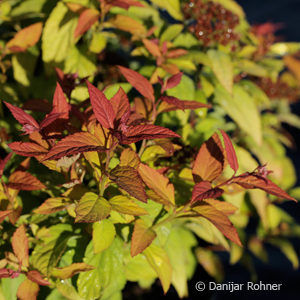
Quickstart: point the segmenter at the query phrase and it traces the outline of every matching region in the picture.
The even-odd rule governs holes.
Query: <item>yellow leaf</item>
[[[172,277],[172,268],[167,254],[165,250],[160,247],[156,245],[152,244],[143,252],[152,268],[154,269],[158,276],[162,284],[163,289],[165,294],[167,292],[170,286]]]

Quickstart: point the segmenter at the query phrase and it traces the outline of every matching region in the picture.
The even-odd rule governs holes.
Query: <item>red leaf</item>
[[[223,137],[226,153],[226,155],[228,162],[230,166],[234,171],[236,173],[239,167],[239,166],[236,154],[233,146],[231,141],[229,137],[224,131],[220,129],[220,131]]]
[[[194,202],[200,201],[206,199],[212,198],[216,198],[220,197],[223,193],[224,192],[222,189],[215,187],[217,188],[212,188],[211,183],[207,181],[202,181],[195,185],[193,190],[191,203],[196,203]]]
[[[40,285],[45,286],[50,285],[50,284],[47,280],[43,279],[43,277],[38,271],[34,270],[27,272],[27,278],[36,283]]]
[[[61,87],[59,83],[57,83],[56,88],[53,99],[53,104],[52,102],[53,108],[51,113],[61,113],[60,119],[68,119],[69,117],[70,105],[69,105]]]
[[[64,114],[62,113],[56,113],[50,112],[52,113],[48,114],[40,124],[40,129],[42,129],[48,126],[58,119]]]
[[[92,84],[87,81],[86,81],[88,88],[90,99],[92,105],[93,111],[97,119],[102,126],[106,128],[114,128],[115,113],[112,105],[110,102],[103,93],[103,92],[98,89],[92,85]]]
[[[86,9],[80,14],[76,28],[74,34],[75,39],[85,33],[86,31],[90,29],[93,24],[97,21],[100,15],[99,11],[91,8],[87,8],[89,9]]]
[[[212,137],[203,144],[200,149],[197,156],[192,170],[195,182],[203,181],[207,181],[211,182],[220,176],[223,171],[224,165],[224,157],[222,145],[221,140],[216,132]]]
[[[16,120],[23,126],[22,130],[26,132],[26,134],[28,134],[32,132],[40,130],[39,129],[39,125],[32,116],[31,116],[25,112],[21,109],[11,104],[4,101],[4,102],[11,112]]]
[[[12,152],[7,155],[6,156],[2,161],[0,158],[0,178],[2,177],[4,169],[7,163],[11,157],[12,156]]]
[[[15,278],[19,276],[20,274],[20,272],[15,271],[11,269],[10,269],[2,268],[4,269],[0,269],[0,278]]]
[[[79,132],[68,136],[63,139],[56,144],[48,153],[42,160],[55,160],[65,156],[69,156],[74,155],[80,153],[94,151],[105,151],[105,147],[101,143],[96,137],[88,132]]]
[[[14,142],[7,145],[13,150],[13,151],[19,155],[30,157],[33,157],[48,153],[48,150],[41,146],[35,143],[25,142]]]
[[[15,171],[15,172],[11,174],[9,178],[9,183],[6,185],[10,188],[18,190],[25,190],[29,191],[34,190],[40,190],[46,188],[46,186],[39,181],[36,177],[27,172],[21,171]]]
[[[137,1],[133,0],[113,0],[109,2],[110,5],[119,7],[123,8],[127,10],[131,7],[129,6],[143,7],[145,6],[141,3]]]
[[[129,126],[124,134],[124,138],[123,136],[122,139],[121,143],[126,144],[134,143],[141,140],[156,139],[161,138],[165,138],[180,137],[179,135],[168,129],[163,127],[149,124],[145,125]]]
[[[23,110],[38,111],[36,112],[50,113],[52,107],[48,100],[44,99],[29,99],[31,100],[27,100],[22,107],[23,109]]]
[[[118,120],[130,109],[130,106],[128,98],[121,86],[118,91],[110,100],[110,102],[112,106],[116,116],[115,118]]]
[[[181,72],[178,73],[169,78],[166,83],[164,91],[165,90],[170,89],[176,87],[181,81],[181,80],[183,73]]]
[[[138,171],[134,168],[129,166],[117,166],[117,167],[110,171],[110,179],[116,183],[119,187],[123,189],[129,194],[139,200],[143,202],[147,202],[147,196],[145,192],[142,180],[139,175]]]
[[[218,210],[204,201],[200,203],[199,204],[199,205],[194,207],[193,210],[197,212],[200,216],[204,217],[217,227],[226,237],[235,243],[240,246],[242,246],[242,245],[235,227],[233,225],[229,219],[225,214]]]
[[[26,230],[24,225],[19,226],[12,236],[12,246],[14,253],[22,266],[27,267],[29,266],[29,246],[28,239],[26,235]]]
[[[262,176],[249,174],[243,174],[239,176],[232,179],[231,183],[235,183],[247,189],[259,189],[263,190],[268,193],[276,196],[280,198],[296,201],[298,201],[296,199],[290,196],[284,191],[270,180]]]
[[[149,99],[154,103],[155,102],[154,91],[152,86],[148,80],[140,74],[137,72],[127,68],[121,66],[117,66],[122,74],[131,85],[145,97]]]

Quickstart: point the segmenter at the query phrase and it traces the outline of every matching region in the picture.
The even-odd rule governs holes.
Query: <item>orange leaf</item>
[[[93,135],[88,132],[79,132],[72,135],[67,136],[56,144],[48,153],[43,160],[49,160],[58,159],[62,157],[67,156],[74,155],[80,153],[94,151],[105,151],[105,149],[102,145],[101,141],[100,141]]]
[[[139,219],[135,222],[135,224],[132,236],[131,245],[131,255],[132,257],[144,251],[152,242],[155,238],[156,234],[152,229],[147,227],[143,220]]]
[[[12,237],[12,246],[14,253],[22,266],[27,267],[29,266],[29,248],[28,239],[26,235],[25,225],[21,225],[21,226],[17,228]]]
[[[268,193],[276,196],[280,198],[296,201],[298,201],[296,199],[290,196],[284,191],[270,180],[264,177],[257,175],[245,174],[243,174],[235,178],[230,182],[238,184],[243,187],[247,189],[259,189],[263,190]]]
[[[230,166],[234,171],[236,173],[239,167],[239,166],[235,150],[229,137],[224,131],[220,129],[220,131],[223,137],[226,153],[226,157]]]
[[[110,23],[120,30],[131,33],[134,36],[140,37],[144,37],[146,35],[147,31],[147,30],[144,25],[140,22],[128,16],[119,14],[113,19],[110,19]]]
[[[127,68],[121,66],[117,66],[122,74],[131,85],[137,90],[145,97],[149,99],[154,103],[155,102],[154,91],[152,86],[148,80],[140,74],[137,72]]]
[[[12,213],[12,210],[7,210],[3,211],[0,211],[0,223],[2,223],[2,222],[6,217]]]
[[[210,108],[211,106],[210,104],[206,104],[195,101],[181,100],[177,99],[176,97],[168,96],[163,96],[160,98],[164,101],[159,105],[158,112],[159,113],[172,111],[180,109],[191,109],[206,108]]]
[[[200,149],[196,158],[192,171],[194,178],[195,182],[203,181],[207,181],[211,182],[220,176],[223,170],[224,166],[224,157],[222,145],[221,140],[216,132],[212,137],[203,144]]]
[[[35,143],[27,142],[13,142],[7,145],[16,153],[16,154],[29,157],[33,157],[48,153],[48,150],[41,146]]]
[[[90,265],[88,265],[85,263],[75,263],[63,268],[54,268],[51,273],[52,276],[62,279],[67,279],[72,277],[77,274],[81,272],[91,271],[91,270],[95,269],[95,267]]]
[[[174,187],[172,183],[170,183],[168,178],[161,174],[156,170],[144,164],[140,164],[138,170],[139,173],[142,179],[149,188],[151,189],[164,200],[167,202],[172,202],[170,203],[175,204],[174,189]]]
[[[132,167],[136,169],[140,163],[140,159],[137,153],[130,148],[127,148],[123,150],[120,157],[120,166],[128,166]]]
[[[199,205],[193,208],[193,210],[203,217],[210,221],[213,224],[229,239],[235,243],[240,246],[242,246],[242,245],[237,232],[236,229],[228,218],[225,214],[209,204],[205,201],[201,202]]]
[[[221,201],[213,199],[206,199],[205,202],[216,208],[216,209],[220,211],[226,215],[228,216],[229,215],[233,214],[237,211],[237,207],[233,205],[230,203],[223,201]]]
[[[128,166],[118,166],[111,170],[110,175],[110,179],[116,183],[120,188],[125,190],[128,194],[143,202],[147,202],[147,196],[144,189],[143,183],[141,179],[137,170],[132,167]]]
[[[28,48],[34,45],[39,41],[42,31],[42,26],[43,26],[42,22],[39,22],[24,28],[17,33],[16,34],[13,39],[10,40],[6,45],[7,48],[12,52],[22,52],[26,50]]]
[[[51,284],[46,280],[42,278],[44,277],[36,270],[32,270],[27,273],[27,278],[36,283],[39,285],[46,286]]]
[[[25,279],[20,285],[17,292],[17,296],[19,300],[36,300],[39,290],[39,285],[36,283],[28,279]]]
[[[88,30],[90,29],[93,24],[97,21],[100,15],[99,11],[91,8],[87,8],[89,9],[86,9],[81,13],[79,17],[77,26],[75,30],[74,35],[75,39],[83,34]]]
[[[11,174],[9,178],[9,183],[6,185],[10,188],[18,190],[25,190],[29,191],[36,190],[40,190],[46,188],[46,186],[42,183],[34,176],[27,172],[21,171],[15,171],[15,172]]]
[[[158,46],[158,45],[151,41],[146,39],[143,39],[143,42],[146,48],[154,57],[158,57],[162,56],[162,55]]]

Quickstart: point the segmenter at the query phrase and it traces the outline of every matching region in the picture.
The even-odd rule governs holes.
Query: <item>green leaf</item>
[[[59,224],[50,227],[44,230],[41,230],[39,242],[36,247],[35,247],[31,257],[31,265],[45,275],[49,274],[52,268],[56,266],[67,246],[68,241],[75,235],[72,232],[72,226],[67,224]]]
[[[105,34],[101,32],[95,32],[97,31],[93,32],[92,38],[91,42],[89,46],[89,50],[94,53],[99,53],[106,47],[107,39]]]
[[[233,65],[231,59],[229,55],[221,51],[210,49],[207,53],[208,57],[210,58],[211,64],[212,69],[215,75],[224,88],[230,93],[232,93],[233,83]]]
[[[127,93],[131,90],[132,86],[128,83],[115,83],[110,85],[105,88],[104,93],[107,98],[110,99],[117,93],[120,88],[120,87],[125,91],[123,92]]]
[[[189,231],[183,228],[179,227],[173,227],[170,234],[165,246],[165,249],[169,257],[172,268],[172,282],[180,298],[188,297],[188,291],[187,280],[191,278],[196,266],[196,260],[193,253],[192,248],[197,245],[197,241],[193,234]]]
[[[154,269],[158,276],[162,284],[163,289],[165,294],[167,292],[170,286],[172,278],[172,267],[169,260],[167,252],[162,248],[157,245],[153,244],[152,244],[146,249],[145,249],[143,253],[147,259],[152,268]]]
[[[74,38],[74,32],[77,25],[77,15],[69,10],[62,2],[58,2],[58,3],[51,13],[45,24],[43,32],[42,41],[42,46],[43,60],[46,62],[61,62],[68,56],[69,50],[75,43]]]
[[[96,61],[95,56],[91,54],[88,56],[86,55],[86,51],[85,47],[77,48],[79,47],[74,46],[69,52],[67,58],[66,56],[65,63],[64,72],[67,73],[77,73],[81,78],[83,77],[87,77],[93,75],[96,71],[97,67],[96,66]]]
[[[58,280],[56,283],[56,287],[60,294],[64,296],[65,298],[62,299],[75,300],[84,300],[82,299],[84,298],[80,297],[75,288],[71,283],[69,280]],[[55,300],[60,300],[56,298]],[[46,299],[48,300],[48,298]]]
[[[75,209],[76,215],[75,223],[76,222],[83,222],[92,223],[106,218],[109,214],[111,210],[111,206],[108,201],[104,198],[102,197],[97,197],[99,196],[94,193],[90,192],[86,192],[81,198]]]
[[[236,14],[240,17],[242,18],[246,15],[245,14],[242,8],[236,1],[232,0],[213,0],[213,1],[218,3],[225,7],[227,9]]]
[[[17,291],[19,286],[24,280],[26,278],[25,275],[21,274],[20,275],[20,276],[13,279],[9,278],[3,278],[1,279],[0,290],[0,299],[2,295],[4,300],[15,300],[17,299],[16,294]]]
[[[181,33],[183,29],[183,25],[181,24],[175,24],[168,27],[167,28],[162,34],[160,38],[160,42],[163,43],[165,41],[170,41],[174,39],[176,37]]]
[[[35,68],[35,65],[38,57],[38,53],[30,53],[33,51],[26,51],[28,52],[20,53],[16,54],[12,56],[12,64],[14,76],[14,79],[18,82],[24,86],[29,86],[32,79]]]
[[[196,255],[197,259],[202,266],[208,274],[214,278],[218,282],[222,282],[224,277],[224,271],[222,263],[219,257],[213,251],[200,247],[199,246],[196,250]]]
[[[233,89],[233,93],[232,97],[223,87],[219,86],[215,89],[215,99],[218,104],[223,107],[227,114],[238,124],[240,128],[253,138],[256,143],[260,145],[262,141],[262,133],[260,116],[257,108],[255,102],[243,88],[237,85],[235,85]]]
[[[114,294],[124,288],[126,281],[124,272],[125,272],[123,261],[123,243],[120,238],[116,238],[109,248],[98,254],[94,254],[92,242],[89,244],[86,250],[84,262],[95,267],[95,270],[83,273],[80,274],[77,281],[79,295],[84,299],[94,300],[100,298],[103,300],[109,299]]]
[[[128,256],[128,260],[125,265],[125,271],[126,279],[130,281],[134,281],[139,282],[139,285],[147,285],[147,283],[152,283],[157,276],[156,272],[153,269],[148,262],[145,256],[141,254],[138,255],[134,257]],[[142,272],[140,271],[143,270]]]
[[[274,246],[280,249],[282,252],[292,264],[294,269],[297,269],[299,265],[299,262],[297,254],[294,248],[292,243],[285,239],[281,238],[270,238],[272,239],[268,239],[268,243],[272,244]]]
[[[183,18],[180,5],[180,0],[166,0],[162,1],[158,0],[151,0],[151,2],[158,6],[158,7],[167,11],[171,16],[177,20],[182,20]]]
[[[108,219],[104,219],[104,220],[97,222],[96,221],[93,225],[93,241],[94,253],[99,253],[108,248],[112,243],[115,237],[116,233],[115,227],[113,223],[109,220]]]

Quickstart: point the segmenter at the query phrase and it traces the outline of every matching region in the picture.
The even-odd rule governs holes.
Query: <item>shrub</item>
[[[2,120],[0,135],[3,158],[0,162],[1,248],[2,259],[0,263],[1,294],[8,299],[36,299],[38,294],[45,299],[120,299],[127,280],[136,282],[142,287],[150,287],[158,277],[165,294],[173,284],[180,298],[188,295],[187,282],[193,275],[197,262],[219,282],[223,279],[223,271],[218,251],[230,252],[230,264],[241,262],[251,266],[251,253],[266,262],[265,242],[278,247],[297,269],[298,258],[288,238],[299,235],[299,228],[296,222],[276,204],[297,198],[300,190],[292,189],[290,195],[283,191],[293,187],[296,180],[293,165],[286,155],[285,146],[292,146],[292,142],[281,126],[285,122],[300,128],[300,119],[291,113],[289,104],[299,98],[299,72],[297,54],[300,44],[277,42],[274,33],[277,26],[269,23],[251,27],[246,21],[243,10],[235,1],[177,1],[97,0],[25,1],[1,1],[1,58],[0,91]],[[247,230],[248,220],[258,218],[255,235]]]

